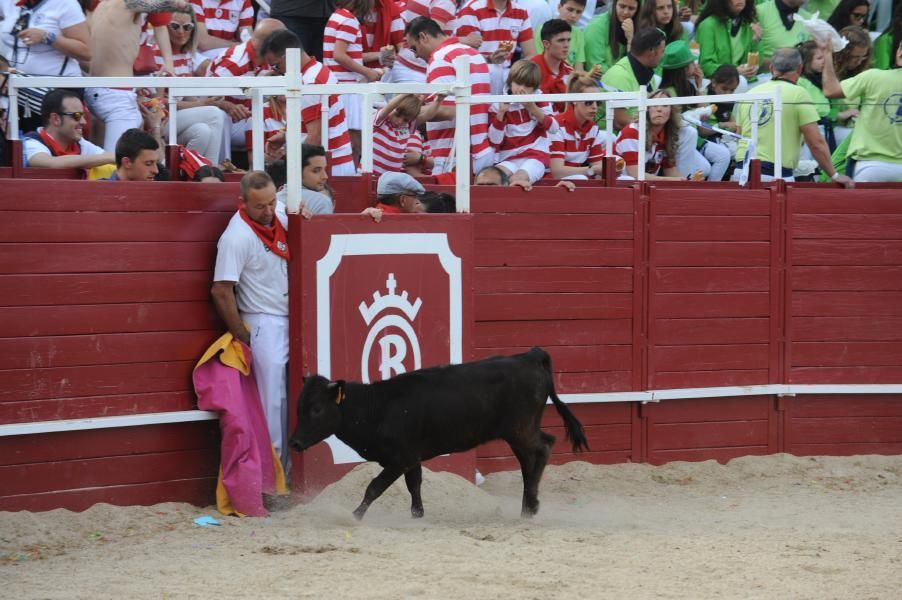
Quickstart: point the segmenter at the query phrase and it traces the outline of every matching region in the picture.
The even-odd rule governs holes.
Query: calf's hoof
[[[354,510],[352,514],[353,514],[354,518],[358,521],[362,520],[366,512],[367,508],[362,506]]]
[[[421,507],[417,508],[412,508],[411,511],[412,518],[419,519],[417,518],[422,518],[424,515],[424,509]]]

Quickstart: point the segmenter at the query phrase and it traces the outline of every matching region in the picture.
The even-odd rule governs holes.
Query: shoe
[[[240,169],[232,163],[230,159],[225,159],[219,164],[220,169],[224,172],[233,173],[242,173],[247,172],[243,169]]]

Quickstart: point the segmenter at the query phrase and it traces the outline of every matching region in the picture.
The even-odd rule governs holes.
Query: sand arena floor
[[[541,511],[532,521],[519,519],[520,473],[492,474],[480,488],[448,473],[425,473],[423,491],[426,516],[421,521],[409,518],[409,496],[400,481],[374,504],[360,524],[350,514],[378,467],[363,464],[312,501],[262,519],[221,518],[214,509],[172,503],[146,507],[95,506],[86,512],[0,513],[0,598],[528,598],[723,598],[902,599],[902,456],[812,457],[775,456],[738,458],[723,466],[714,462],[599,466],[578,462],[547,469],[540,491]],[[215,515],[223,525],[199,528],[192,520],[201,515]]]

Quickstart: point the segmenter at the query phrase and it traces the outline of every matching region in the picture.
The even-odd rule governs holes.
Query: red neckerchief
[[[535,55],[531,60],[539,66],[542,77],[539,88],[543,93],[548,94],[567,93],[567,88],[566,77],[573,69],[563,60],[557,74],[553,73],[550,68],[545,59],[545,53]],[[564,103],[557,102],[552,105],[556,113],[564,111]]]
[[[290,259],[289,251],[287,241],[287,233],[276,215],[274,215],[272,226],[268,227],[260,224],[251,219],[242,203],[239,207],[239,214],[243,220],[247,223],[262,242],[275,254],[286,260]]]
[[[49,135],[44,128],[39,128],[38,133],[41,140],[50,150],[52,156],[80,155],[81,149],[78,143],[71,144],[68,149],[63,148],[59,142]]]
[[[401,209],[399,205],[388,205],[380,202],[376,204],[376,208],[382,210],[386,214],[401,214]]]

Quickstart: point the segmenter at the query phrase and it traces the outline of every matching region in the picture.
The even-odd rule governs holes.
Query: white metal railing
[[[754,102],[750,115],[757,117],[760,103],[770,101],[773,107],[774,133],[774,179],[782,179],[782,99],[779,88],[770,93],[753,93],[649,99],[644,87],[637,92],[596,92],[572,94],[484,95],[472,96],[467,57],[455,59],[456,80],[452,86],[432,84],[341,83],[317,85],[302,84],[299,49],[289,49],[286,58],[286,74],[266,77],[245,76],[230,78],[178,77],[9,77],[10,98],[8,135],[11,140],[18,137],[18,89],[30,87],[58,87],[79,88],[98,87],[167,88],[171,90],[169,100],[170,115],[169,128],[170,144],[175,142],[177,127],[177,98],[191,96],[250,95],[252,103],[252,169],[262,169],[264,165],[262,104],[266,96],[284,95],[286,99],[286,148],[301,148],[301,99],[305,94],[321,97],[321,143],[328,151],[329,143],[328,129],[329,95],[355,94],[363,97],[361,148],[361,171],[372,172],[373,158],[373,100],[380,95],[404,93],[431,94],[453,94],[456,124],[469,123],[471,105],[501,102],[564,102],[598,100],[606,103],[607,155],[613,154],[613,111],[617,108],[637,108],[640,156],[644,156],[647,133],[647,112],[649,107],[670,105],[707,104],[722,102]],[[470,128],[458,126],[455,130],[456,201],[459,212],[470,212]],[[286,155],[287,169],[287,210],[293,213],[299,212],[301,201],[301,153],[288,151]],[[753,118],[749,160],[757,155],[758,118]],[[637,174],[640,181],[645,179],[645,165],[640,163]]]
[[[734,397],[772,395],[776,396],[865,394],[900,395],[898,400],[902,402],[902,384],[764,384],[758,385],[696,388],[684,388],[638,391],[590,393],[558,394],[566,404],[606,403],[623,402],[658,403],[662,401],[682,399]],[[216,411],[186,410],[171,412],[134,414],[119,416],[4,424],[0,424],[0,437],[139,426],[192,422],[219,419]]]

